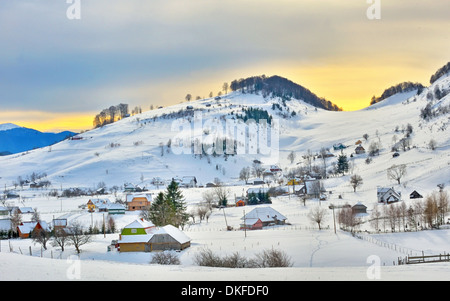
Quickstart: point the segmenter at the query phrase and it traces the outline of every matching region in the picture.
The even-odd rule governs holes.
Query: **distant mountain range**
[[[6,123],[4,124],[0,124],[0,156],[8,155],[48,146],[59,142],[69,137],[76,135],[76,133],[68,131],[64,131],[59,133],[52,133],[42,132],[32,129],[18,126],[11,123]]]

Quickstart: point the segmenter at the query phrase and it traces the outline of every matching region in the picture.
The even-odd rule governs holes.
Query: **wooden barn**
[[[259,230],[263,228],[263,224],[260,218],[246,218],[240,226],[241,231],[242,230],[244,229],[251,230]]]
[[[166,225],[152,233],[146,234],[126,235],[122,235],[118,243],[120,252],[147,252],[169,250],[181,250],[190,247],[190,238],[177,228],[171,225]]]
[[[190,247],[190,243],[191,239],[180,230],[172,225],[166,225],[155,232],[149,241],[150,247],[150,251],[175,250],[182,250],[186,248]]]

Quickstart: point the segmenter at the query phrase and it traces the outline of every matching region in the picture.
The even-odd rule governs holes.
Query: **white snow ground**
[[[40,247],[29,240],[0,241],[0,280],[265,280],[450,280],[450,263],[439,263],[403,266],[393,265],[399,257],[411,255],[449,253],[450,249],[450,229],[368,235],[359,239],[339,230],[334,234],[331,209],[320,232],[307,218],[308,211],[319,204],[317,200],[307,201],[305,207],[298,199],[281,196],[273,199],[273,208],[285,215],[291,225],[279,226],[257,231],[247,231],[247,237],[240,231],[226,231],[223,211],[215,210],[209,221],[191,225],[184,230],[192,240],[192,246],[179,253],[181,265],[173,266],[149,265],[152,253],[129,253],[107,252],[107,247],[119,234],[98,235],[93,243],[83,246],[79,261],[73,259],[74,249],[70,247],[63,253],[51,246],[41,254]],[[364,163],[366,155],[355,155],[351,160],[353,167],[347,175],[323,180],[325,188],[332,193],[322,206],[361,202],[367,206],[369,214],[376,203],[376,186],[389,186],[400,190],[407,205],[414,203],[406,197],[415,189],[425,196],[437,190],[439,182],[450,186],[449,157],[448,113],[425,122],[418,115],[427,102],[426,94],[437,86],[450,89],[450,76],[440,79],[418,96],[413,93],[398,94],[366,109],[354,112],[330,112],[314,108],[300,101],[286,102],[291,110],[298,112],[297,116],[287,119],[281,119],[279,165],[285,170],[303,163],[301,156],[309,149],[314,152],[340,142],[350,146],[344,152],[349,157],[354,151],[355,141],[361,139],[366,150],[372,141],[380,141],[382,146],[380,154],[368,165]],[[129,182],[146,185],[154,192],[159,191],[149,184],[153,177],[169,178],[195,175],[202,185],[218,178],[231,188],[230,198],[241,194],[247,187],[237,178],[242,167],[249,166],[256,155],[230,156],[226,161],[221,157],[207,159],[165,152],[161,157],[159,143],[165,143],[180,133],[171,129],[173,120],[166,119],[150,120],[155,116],[185,108],[185,104],[146,112],[82,134],[83,140],[64,141],[51,147],[0,158],[1,173],[0,185],[10,188],[18,176],[26,177],[34,172],[45,173],[55,189],[71,187],[94,187],[101,181],[109,187]],[[199,267],[193,264],[193,258],[197,252],[206,247],[221,254],[230,254],[237,251],[249,257],[267,248],[281,249],[292,258],[293,267],[270,269],[224,269]],[[43,220],[50,222],[55,217],[66,217],[71,221],[77,219],[89,225],[93,222],[101,223],[103,215],[99,213],[90,214],[78,208],[87,202],[88,198],[58,199],[46,196],[43,190],[17,189],[22,198],[13,205],[37,208]],[[210,120],[232,110],[239,113],[242,105],[264,107],[276,116],[277,110],[271,111],[271,105],[277,99],[265,99],[257,95],[242,94],[234,92],[225,97],[220,106],[212,99],[190,102],[195,107],[205,109],[202,114],[203,120]],[[411,149],[393,159],[391,149],[394,134],[399,140],[403,135],[400,130],[409,123],[414,127]],[[400,185],[386,178],[386,169],[394,164],[406,163],[408,172]],[[251,207],[225,209],[228,224],[237,229],[244,210],[249,211]],[[183,189],[189,209],[201,201],[204,188]],[[115,216],[118,229],[136,219],[135,214],[128,212],[123,216]],[[364,183],[355,193],[349,183],[351,173],[362,175]],[[292,165],[287,159],[287,154],[294,150],[298,156]],[[427,145],[432,137],[437,143],[437,150],[431,150]],[[450,94],[440,100],[436,105],[449,105]],[[369,134],[369,142],[361,138],[364,133]],[[208,102],[213,103],[209,111],[204,105]],[[336,157],[327,160],[329,168]],[[110,143],[121,144],[111,148]]]

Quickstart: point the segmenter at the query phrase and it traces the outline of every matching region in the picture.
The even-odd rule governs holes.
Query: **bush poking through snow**
[[[179,265],[180,261],[176,253],[175,253],[171,251],[164,251],[162,252],[158,252],[154,254],[150,263],[152,264],[169,265]]]
[[[256,254],[256,257],[252,259],[248,259],[244,257],[238,252],[233,253],[232,255],[228,255],[222,258],[208,249],[204,249],[194,256],[194,262],[198,265],[203,266],[233,268],[257,268],[280,267],[291,267],[293,264],[289,256],[283,251],[271,249],[262,251],[261,253]]]

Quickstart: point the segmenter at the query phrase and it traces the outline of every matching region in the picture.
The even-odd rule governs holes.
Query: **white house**
[[[377,189],[377,198],[379,203],[383,203],[388,204],[401,201],[401,192],[393,190],[395,188],[379,187]]]
[[[283,215],[274,209],[270,207],[256,207],[242,218],[241,217],[242,220],[251,219],[256,219],[254,220],[260,219],[262,223],[263,227],[273,223],[274,224],[284,224],[287,218]]]

